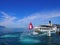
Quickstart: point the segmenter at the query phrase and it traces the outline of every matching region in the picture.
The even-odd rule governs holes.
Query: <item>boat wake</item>
[[[33,31],[29,32],[30,31],[26,32],[25,31],[21,34],[20,38],[20,42],[23,43],[40,43],[41,41],[37,38],[41,37],[40,36],[46,35],[46,33],[43,33],[39,35],[35,35],[35,36],[31,34],[32,32]],[[38,37],[38,36],[39,36],[39,37]]]

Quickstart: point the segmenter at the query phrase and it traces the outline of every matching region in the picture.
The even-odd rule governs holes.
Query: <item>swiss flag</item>
[[[28,26],[29,30],[33,29],[33,26],[31,22],[29,24],[29,28]]]

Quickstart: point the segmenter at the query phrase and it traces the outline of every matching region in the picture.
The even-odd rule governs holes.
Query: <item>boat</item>
[[[37,35],[40,34],[40,32],[47,33],[48,36],[51,36],[51,33],[56,33],[57,31],[60,32],[60,25],[59,24],[52,24],[50,20],[48,25],[40,25],[40,26],[33,27],[32,23],[29,24],[29,30],[32,30],[33,29],[33,32],[32,33],[33,35]],[[59,30],[59,31],[58,30]]]

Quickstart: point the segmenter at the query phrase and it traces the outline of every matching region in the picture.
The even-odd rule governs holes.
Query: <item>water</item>
[[[26,29],[11,29],[11,30],[10,29],[7,29],[7,30],[1,30],[0,32],[2,32],[0,33],[0,45],[60,45],[60,35],[57,34],[52,34],[52,36],[50,37],[47,36],[46,33],[43,33],[39,35],[33,35],[31,34],[33,32],[29,30]],[[7,30],[10,30],[10,31],[7,31]],[[13,30],[13,31],[12,30]],[[16,30],[16,31],[15,31]],[[22,30],[22,31],[21,31]],[[3,32],[3,33],[2,33]]]

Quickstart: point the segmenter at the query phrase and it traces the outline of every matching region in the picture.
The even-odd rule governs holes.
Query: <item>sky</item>
[[[43,24],[48,24],[48,21],[51,20],[53,24],[60,24],[60,0],[0,0],[0,25],[12,28],[19,28],[24,27],[28,27],[28,25],[31,21],[33,25],[36,26]]]

